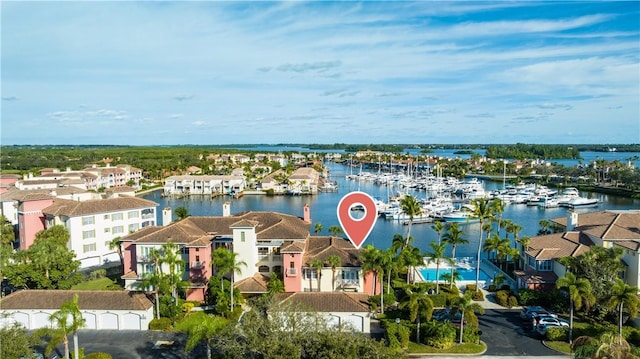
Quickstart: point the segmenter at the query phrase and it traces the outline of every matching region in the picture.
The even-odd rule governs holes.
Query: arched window
[[[269,273],[269,271],[270,271],[268,266],[265,265],[258,267],[258,271],[261,273]]]
[[[282,266],[277,265],[272,268],[272,272],[273,272],[279,275],[283,275],[283,271]]]

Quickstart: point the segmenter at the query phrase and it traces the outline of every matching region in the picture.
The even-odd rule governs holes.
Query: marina
[[[232,213],[247,211],[273,211],[301,216],[305,205],[310,204],[313,230],[315,223],[320,223],[324,229],[317,234],[326,235],[329,227],[339,224],[336,213],[337,204],[344,195],[353,191],[363,191],[384,202],[388,202],[389,195],[397,195],[392,187],[377,184],[372,181],[357,181],[345,179],[351,170],[348,166],[328,162],[332,180],[336,181],[337,191],[324,192],[311,196],[282,196],[246,195],[240,198],[234,198],[227,196],[212,198],[205,196],[191,196],[187,198],[163,198],[160,191],[148,193],[141,197],[160,203],[158,209],[169,207],[174,209],[180,206],[186,207],[192,216],[221,216],[223,203],[230,202]],[[539,228],[539,221],[566,216],[567,207],[544,208],[536,205],[532,206],[515,202],[505,206],[503,218],[512,220],[523,228],[518,236],[535,236]],[[394,234],[406,234],[407,227],[400,220],[385,220],[381,218],[376,224],[364,245],[371,244],[382,249],[390,247]],[[635,209],[640,208],[640,200],[598,193],[582,193],[578,196],[598,200],[596,207],[575,207],[577,212],[587,212],[608,209],[614,210]],[[464,232],[464,237],[471,242],[467,245],[458,247],[456,251],[457,255],[475,257],[479,238],[479,223],[462,221],[459,225]],[[432,224],[426,223],[412,226],[411,234],[414,239],[414,245],[422,251],[428,251],[430,241],[437,241],[439,235],[431,228]],[[436,196],[424,190],[409,189],[405,192],[421,200]],[[502,190],[502,182],[484,181],[484,191],[489,193]],[[159,209],[156,223],[163,224]]]

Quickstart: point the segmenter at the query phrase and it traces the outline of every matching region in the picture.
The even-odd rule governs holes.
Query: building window
[[[305,268],[304,271],[304,278],[307,279],[317,279],[317,273],[315,269],[309,268]]]
[[[133,223],[135,224],[130,224],[128,228],[128,229],[130,233],[133,232],[137,231],[139,228],[139,224],[137,223]]]
[[[95,220],[94,216],[85,216],[87,217],[82,217],[82,224],[85,225],[90,225],[95,224]]]
[[[128,214],[128,218],[130,219],[135,218],[139,218],[139,212],[137,211],[129,211]]]
[[[342,271],[341,272],[341,278],[344,280],[358,280],[359,278],[359,276],[358,271],[352,270],[344,270]]]
[[[86,239],[95,238],[95,230],[87,230],[82,232],[83,236],[83,239]]]
[[[83,245],[83,253],[92,252],[96,250],[96,244],[94,243],[90,243],[92,244],[87,244]]]
[[[111,220],[114,221],[118,221],[123,219],[123,214],[121,213],[115,213],[111,215]]]
[[[261,273],[267,273],[269,272],[269,268],[270,267],[262,265],[264,266],[259,266],[258,271]]]
[[[109,220],[110,216],[107,214],[106,213],[103,217],[104,220]]]
[[[258,247],[258,254],[261,255],[268,255],[269,253],[269,248],[265,247]]]
[[[108,228],[104,228],[104,233],[109,233],[110,232],[110,228],[106,227]]]
[[[124,233],[124,226],[117,226],[112,228],[112,233],[115,234],[119,234]]]
[[[548,260],[538,261],[538,270],[541,271],[551,271],[552,269],[552,261]]]
[[[241,238],[241,242],[245,242],[245,233],[246,232],[242,231],[240,233]]]

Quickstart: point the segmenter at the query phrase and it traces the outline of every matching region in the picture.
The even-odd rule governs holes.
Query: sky
[[[565,144],[640,144],[640,2],[461,1],[221,2],[202,1],[180,2],[61,2],[1,1],[1,145],[37,144],[184,145],[311,143],[458,144],[544,143]]]

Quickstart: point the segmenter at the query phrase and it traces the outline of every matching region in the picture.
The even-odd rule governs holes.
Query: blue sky
[[[577,143],[640,143],[640,2],[505,2],[158,2],[22,2],[2,1],[1,144],[120,144],[143,145],[263,143]]]

